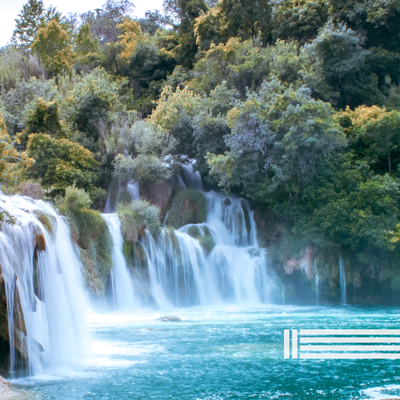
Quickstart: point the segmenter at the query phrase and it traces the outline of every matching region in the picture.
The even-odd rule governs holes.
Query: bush
[[[94,189],[94,184],[98,177],[98,173],[93,170],[100,165],[93,157],[91,153],[83,147],[66,139],[57,140],[46,134],[39,133],[30,135],[27,147],[29,156],[36,160],[34,164],[26,169],[26,174],[29,178],[40,179],[44,189],[49,189],[52,196],[59,194],[63,194],[66,188],[74,184],[78,187],[86,189],[88,191]]]
[[[146,229],[150,231],[154,238],[156,238],[160,231],[160,211],[159,207],[155,206],[144,200],[133,200],[130,204],[122,203],[118,203],[117,211],[121,220],[121,231],[125,241],[136,242],[139,237],[143,237]]]
[[[171,208],[167,220],[167,225],[173,226],[176,229],[188,224],[197,224],[205,222],[207,214],[207,200],[203,193],[194,189],[186,189],[184,190],[180,190],[173,199]]]

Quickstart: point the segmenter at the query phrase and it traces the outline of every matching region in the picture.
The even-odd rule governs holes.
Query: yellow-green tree
[[[123,51],[121,53],[121,57],[127,60],[133,53],[139,41],[144,39],[140,25],[135,21],[125,16],[123,24],[116,25],[118,26],[116,27],[122,30],[122,35],[118,36],[123,47]]]
[[[55,75],[58,75],[71,69],[74,58],[73,48],[70,37],[67,32],[57,20],[52,20],[40,28],[34,40],[31,45],[32,50],[38,54],[43,61],[45,68]]]

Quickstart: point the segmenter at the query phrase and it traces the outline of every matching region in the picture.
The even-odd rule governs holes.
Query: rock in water
[[[158,318],[158,321],[167,322],[179,322],[182,320],[179,317],[175,316],[165,316]]]
[[[11,387],[9,382],[1,376],[0,377],[0,396],[2,399],[4,395],[5,396],[12,395]]]

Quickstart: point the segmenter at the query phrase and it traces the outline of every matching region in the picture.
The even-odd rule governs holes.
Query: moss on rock
[[[208,235],[206,236],[202,236],[198,238],[200,244],[207,255],[211,253],[211,252],[215,246],[215,242],[213,237]]]
[[[177,193],[172,202],[171,208],[166,222],[168,226],[172,226],[177,229],[188,224],[197,224],[205,222],[207,214],[207,200],[203,193],[194,189],[185,189],[177,192]]]
[[[201,234],[199,227],[195,225],[191,225],[187,230],[187,232],[191,237],[196,238],[197,238],[202,235]]]

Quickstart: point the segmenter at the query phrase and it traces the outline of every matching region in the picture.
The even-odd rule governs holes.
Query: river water
[[[25,393],[25,398],[66,399],[189,399],[339,399],[400,398],[400,360],[314,360],[284,359],[283,348],[283,329],[340,328],[363,328],[394,329],[399,327],[399,308],[343,306],[331,307],[266,306],[238,305],[209,308],[192,307],[160,311],[143,310],[126,314],[90,314],[89,323],[92,349],[81,364],[59,367],[49,367],[40,375],[12,380],[13,388]],[[162,315],[177,315],[183,322],[162,322],[156,320]]]

